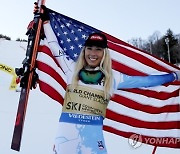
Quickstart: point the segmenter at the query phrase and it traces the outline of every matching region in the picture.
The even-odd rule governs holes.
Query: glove
[[[175,73],[176,73],[177,80],[180,81],[180,71],[176,71]]]
[[[28,79],[30,71],[23,72],[25,71],[24,68],[16,68],[15,71],[18,76],[17,82],[19,83],[20,81],[20,87],[24,88],[27,87],[28,81]],[[39,77],[35,70],[33,70],[33,74],[32,79],[31,90],[33,88],[34,90],[37,86],[37,84],[39,80]]]
[[[35,89],[36,89],[38,81],[39,81],[39,77],[37,73],[34,71],[32,79],[31,88],[32,90],[32,88]],[[20,81],[20,87],[24,87],[23,88],[27,87],[28,81],[28,75],[30,74],[26,73],[25,72],[24,77],[23,75]]]
[[[45,21],[51,20],[50,19],[49,14],[49,10],[45,5],[41,5],[42,10],[43,8],[43,13],[40,13],[41,20],[44,22]]]
[[[38,13],[39,9],[37,2],[33,3],[35,4],[34,9],[34,14],[40,14],[40,17],[43,22],[50,20],[49,14],[49,10],[48,9],[45,5],[41,5],[41,7],[43,11],[43,13]]]
[[[39,77],[37,73],[35,72],[37,71],[34,71],[32,81],[31,90],[32,88],[36,89],[38,81],[39,81]]]

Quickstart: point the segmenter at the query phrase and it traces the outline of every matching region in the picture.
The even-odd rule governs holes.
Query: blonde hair
[[[112,93],[113,76],[112,73],[112,64],[110,54],[108,49],[106,48],[105,47],[104,52],[102,59],[100,63],[100,70],[104,73],[105,77],[104,90],[104,95],[105,99],[109,100],[110,96]],[[75,88],[77,86],[79,79],[79,71],[87,65],[86,61],[85,60],[85,47],[83,47],[80,54],[76,64],[75,70],[72,80],[72,86]]]

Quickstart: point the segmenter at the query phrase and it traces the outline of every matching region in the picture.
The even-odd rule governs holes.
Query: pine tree
[[[177,56],[178,52],[178,47],[177,49],[178,44],[178,40],[170,29],[168,29],[165,36],[162,37],[162,40],[164,40],[163,42],[163,46],[165,58],[165,60],[169,61],[168,58],[168,49],[169,51],[170,61],[173,65],[174,64],[178,62]]]

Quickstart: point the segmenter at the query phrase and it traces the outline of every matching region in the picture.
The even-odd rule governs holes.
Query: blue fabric
[[[64,111],[61,115],[60,119],[58,120],[61,122],[66,122],[79,124],[90,125],[102,125],[103,123],[103,119],[105,119],[101,116],[95,115],[86,115],[82,114],[68,113],[64,113]]]
[[[120,82],[118,85],[118,89],[123,89],[134,88],[147,87],[151,87],[161,85],[165,83],[171,82],[175,80],[175,75],[174,77],[173,73],[169,73],[171,74],[160,75],[156,75],[142,76],[130,76],[123,74],[123,82]]]
[[[52,28],[62,49],[64,49],[65,52],[68,57],[75,61],[77,60],[81,50],[81,48],[84,44],[87,37],[90,34],[94,32],[102,32],[92,27],[81,22],[77,21],[62,14],[56,12],[52,10],[49,10],[50,22]],[[67,25],[68,23],[68,27]],[[67,34],[69,35],[66,35]]]
[[[66,122],[60,122],[59,125],[59,130],[55,140],[55,145],[54,154],[107,154],[107,152],[103,135],[102,127],[104,126],[100,125],[85,125],[72,123]]]

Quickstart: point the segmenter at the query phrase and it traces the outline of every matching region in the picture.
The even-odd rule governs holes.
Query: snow
[[[51,154],[52,152],[54,139],[58,123],[59,116],[61,111],[61,107],[58,103],[51,99],[40,91],[38,87],[34,90],[31,90],[30,92],[23,133],[20,153],[11,149],[11,143],[16,115],[18,104],[19,97],[20,93],[8,89],[12,79],[12,76],[0,70],[0,154]],[[0,64],[5,64],[9,66],[14,68],[22,66],[22,61],[25,57],[26,43],[24,42],[9,41],[0,39]],[[134,148],[129,145],[128,139],[112,134],[105,132],[104,135],[105,135],[106,145],[108,150],[108,154],[118,154],[122,153],[135,154],[151,154],[153,150],[153,146],[143,144],[138,148]],[[158,147],[155,154],[180,154],[180,149],[163,148]]]

